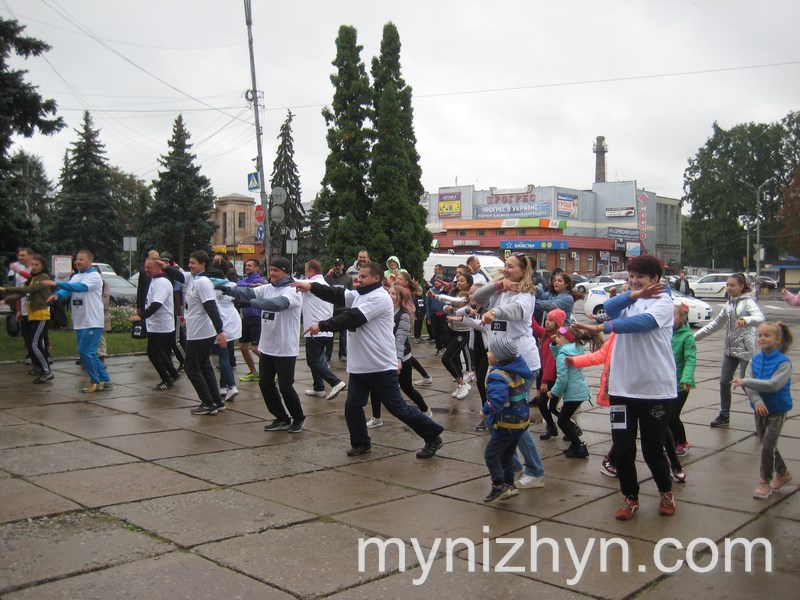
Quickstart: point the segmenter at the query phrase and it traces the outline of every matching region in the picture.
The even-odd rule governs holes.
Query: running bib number
[[[274,321],[275,319],[275,314],[274,312],[262,311],[262,320],[265,321]]]
[[[627,406],[623,405],[612,405],[610,408],[610,421],[611,429],[627,429],[627,411],[626,413]]]
[[[507,330],[507,322],[505,321],[493,321],[491,324],[491,331],[499,331],[506,332]]]

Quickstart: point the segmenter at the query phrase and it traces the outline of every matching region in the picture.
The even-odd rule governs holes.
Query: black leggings
[[[669,422],[669,429],[673,436],[675,445],[682,445],[687,443],[685,428],[680,418],[681,412],[687,400],[689,394],[689,390],[683,391],[683,390],[678,393],[677,399],[671,408]]]
[[[474,337],[474,348],[475,364],[473,365],[475,370],[475,381],[478,389],[481,404],[480,409],[484,406],[487,400],[486,385],[486,378],[489,366],[488,361],[487,351],[484,345],[482,333],[476,330]]]
[[[442,356],[442,364],[454,379],[463,378],[463,367],[460,358],[462,351],[467,345],[469,338],[469,331],[452,331],[449,343]]]
[[[421,412],[425,413],[430,409],[419,391],[413,386],[412,377],[413,372],[412,363],[413,357],[402,362],[402,368],[398,376],[398,380],[400,388],[405,395],[416,404]],[[373,417],[377,419],[381,418],[381,401],[372,393],[370,397]]]
[[[558,417],[558,425],[567,437],[573,446],[578,446],[581,442],[580,438],[577,432],[578,430],[576,425],[572,422],[571,418],[578,409],[581,403],[578,401],[563,402],[562,408]]]
[[[557,435],[557,428],[552,415],[559,417],[560,413],[557,408],[560,398],[556,396],[549,398],[546,393],[542,394],[540,391],[538,398],[538,408],[547,426],[548,431]],[[547,388],[548,392],[552,388],[552,384],[547,384]]]
[[[49,321],[45,320],[28,320],[28,336],[26,339],[28,353],[33,363],[40,368],[43,374],[48,374],[50,369],[48,360],[49,356],[47,348],[47,333]]]

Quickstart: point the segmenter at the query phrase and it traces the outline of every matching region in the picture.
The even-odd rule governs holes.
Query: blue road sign
[[[258,226],[257,231],[256,238],[257,236],[257,241],[262,242],[264,241],[265,229],[263,224],[262,224]]]
[[[258,172],[248,173],[247,179],[249,191],[260,191],[260,178]]]

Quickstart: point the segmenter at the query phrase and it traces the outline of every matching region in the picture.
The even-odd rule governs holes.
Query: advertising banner
[[[635,216],[635,206],[628,206],[626,207],[609,207],[605,208],[605,217],[631,217]]]
[[[461,192],[448,192],[439,194],[438,209],[439,219],[451,218],[461,218]]]
[[[578,210],[578,197],[574,195],[559,193],[557,195],[557,217],[577,218]]]
[[[551,205],[550,201],[541,201],[537,202],[520,204],[491,204],[476,206],[476,218],[481,219],[512,218],[534,218],[549,217],[551,213]]]

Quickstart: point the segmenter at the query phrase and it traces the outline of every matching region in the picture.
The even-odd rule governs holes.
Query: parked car
[[[700,325],[704,325],[712,320],[713,316],[713,310],[711,306],[705,302],[684,294],[675,290],[671,291],[674,304],[679,306],[683,304],[688,308],[688,321],[691,326]],[[590,318],[605,313],[604,303],[609,296],[609,291],[615,287],[619,293],[622,284],[613,284],[595,288],[590,290],[584,304],[584,313]]]
[[[777,281],[769,277],[765,276],[759,276],[758,279],[759,285],[761,288],[765,288],[770,290],[777,289],[778,285]]]
[[[115,271],[109,264],[105,263],[99,263],[95,262],[91,264],[103,275],[108,274],[116,275]]]
[[[115,274],[101,273],[103,280],[109,283],[110,289],[110,306],[133,306],[136,304],[137,288],[124,278]]]
[[[602,275],[593,277],[586,281],[573,286],[577,290],[585,294],[592,289],[613,284],[621,284],[626,283],[626,280],[621,279],[617,279],[609,275]]]
[[[704,276],[692,283],[690,285],[696,297],[709,297],[724,298],[727,296],[726,287],[727,280],[733,273],[718,273]]]
[[[138,286],[138,282],[140,274],[140,272],[135,272],[132,276],[128,278],[128,281],[135,286]]]

